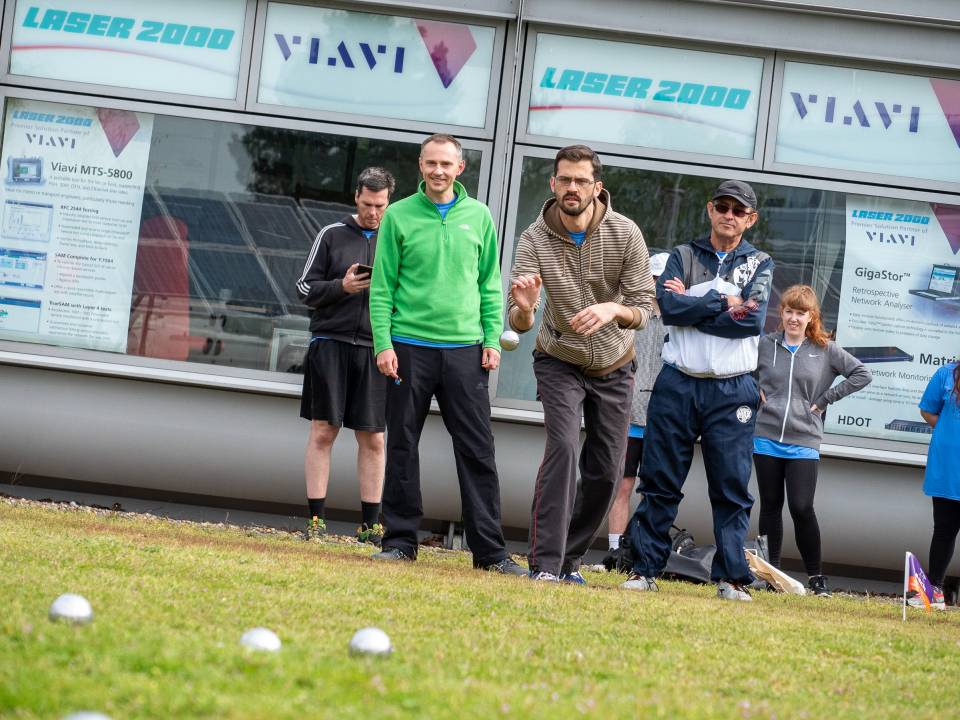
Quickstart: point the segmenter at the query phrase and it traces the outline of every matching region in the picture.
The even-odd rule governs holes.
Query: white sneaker
[[[752,601],[752,597],[744,586],[725,581],[718,582],[718,590],[717,594],[720,599],[738,601]]]
[[[632,573],[627,581],[621,584],[621,589],[637,591],[643,591],[658,592],[658,587],[654,578],[642,576],[636,573]]]
[[[529,572],[529,574],[529,578],[535,581],[548,582],[559,583],[559,577],[552,573],[544,571]]]

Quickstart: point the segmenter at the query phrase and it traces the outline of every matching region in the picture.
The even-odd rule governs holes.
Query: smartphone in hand
[[[358,264],[355,275],[360,275],[365,274],[372,277],[372,273],[373,269],[372,266],[363,264]]]

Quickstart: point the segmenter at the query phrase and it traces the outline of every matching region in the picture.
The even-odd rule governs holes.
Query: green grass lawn
[[[352,542],[306,543],[286,534],[259,534],[244,530],[0,501],[0,716],[20,718],[58,718],[78,709],[96,709],[114,718],[459,718],[810,717],[928,718],[953,715],[960,699],[955,670],[960,659],[960,612],[929,614],[914,610],[902,625],[899,605],[888,600],[839,597],[824,599],[758,594],[752,604],[720,602],[713,587],[664,582],[656,595],[618,591],[619,576],[588,573],[589,587],[551,586],[474,571],[466,554],[424,549],[417,563],[386,567],[366,559],[371,549]],[[90,625],[76,627],[47,621],[51,601],[63,592],[81,593],[92,603],[96,617]],[[389,658],[351,658],[346,647],[354,631],[372,624],[388,632],[396,650]],[[237,644],[242,631],[257,626],[272,628],[284,642],[279,654],[252,654]]]

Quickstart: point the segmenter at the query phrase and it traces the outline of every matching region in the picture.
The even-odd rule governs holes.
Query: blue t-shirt
[[[792,353],[796,353],[797,349],[801,346],[799,344],[797,345],[792,345],[784,344],[783,346],[787,349]]]
[[[574,241],[575,245],[579,247],[583,242],[586,235],[586,231],[575,232],[573,231],[568,231],[570,238]]]
[[[363,235],[364,235],[367,240],[371,239],[376,232],[376,230],[367,229],[361,228],[361,231]]]
[[[960,451],[960,407],[953,393],[953,374],[956,362],[938,369],[929,381],[919,404],[919,408],[925,412],[940,416],[933,430],[928,456],[923,489],[925,494],[929,496],[960,500],[960,465],[956,462]]]
[[[631,423],[629,427],[628,438],[638,438],[642,439],[644,436],[644,426],[639,425]]]
[[[450,349],[470,347],[480,343],[452,343],[436,342],[398,336],[391,336],[393,342],[422,347],[445,349]]]
[[[771,439],[759,437],[755,437],[753,442],[754,444],[754,454],[765,455],[786,459],[798,459],[817,460],[820,458],[819,451],[813,448],[779,442]]]
[[[458,195],[455,192],[454,197],[450,202],[444,203],[434,203],[443,220],[444,220],[448,212],[453,206],[456,203]]]

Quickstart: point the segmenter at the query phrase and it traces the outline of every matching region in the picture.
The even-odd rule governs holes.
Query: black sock
[[[308,497],[308,503],[310,516],[324,519],[324,510],[325,498],[313,499]]]
[[[361,501],[362,522],[370,527],[379,522],[380,502],[367,502]]]

